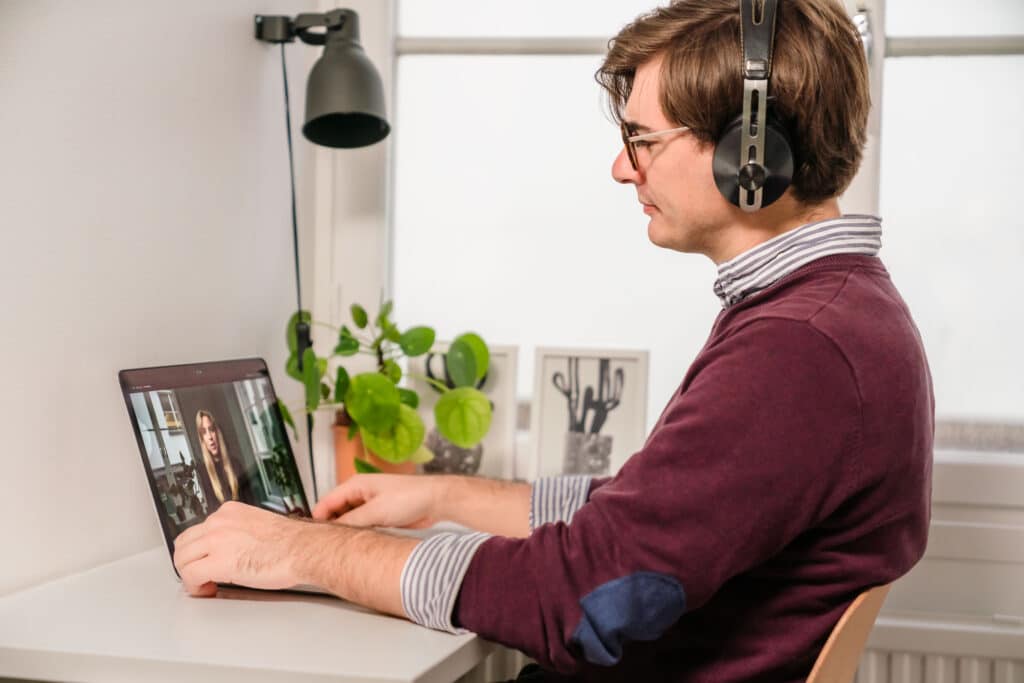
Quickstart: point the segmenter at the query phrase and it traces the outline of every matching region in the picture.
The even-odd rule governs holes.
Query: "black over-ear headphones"
[[[743,56],[742,71],[744,82],[743,112],[727,125],[716,144],[713,161],[713,171],[718,189],[728,201],[748,212],[753,212],[776,201],[785,191],[792,179],[794,164],[792,149],[785,127],[769,110],[768,85],[771,73],[776,12],[778,0],[740,0],[740,37]]]

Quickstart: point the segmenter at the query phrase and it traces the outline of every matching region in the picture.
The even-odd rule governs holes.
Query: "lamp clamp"
[[[297,15],[294,19],[283,15],[255,15],[255,38],[261,41],[273,43],[291,43],[297,37],[303,42],[310,45],[322,45],[326,43],[327,32],[341,30],[353,12],[346,9],[336,9],[325,13],[304,13]],[[315,31],[311,29],[324,27],[327,31]]]

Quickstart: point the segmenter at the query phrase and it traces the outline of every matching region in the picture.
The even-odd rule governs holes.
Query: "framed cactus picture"
[[[534,392],[531,408],[531,448],[536,462],[535,478],[574,474],[598,476],[614,475],[626,460],[642,446],[645,440],[648,373],[648,351],[554,348],[538,348],[536,352]]]

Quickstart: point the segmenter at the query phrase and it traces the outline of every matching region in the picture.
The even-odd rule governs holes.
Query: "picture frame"
[[[642,350],[540,347],[535,350],[534,391],[531,406],[530,442],[534,465],[533,478],[578,474],[598,476],[613,476],[630,456],[642,447],[646,437],[646,413],[648,386],[649,352]]]
[[[409,359],[408,371],[410,386],[421,396],[419,411],[424,420],[428,434],[425,445],[435,451],[435,461],[422,466],[424,473],[436,472],[472,474],[499,479],[513,479],[524,475],[516,468],[516,440],[518,347],[510,345],[489,345],[490,359],[488,372],[479,388],[491,401],[493,410],[490,429],[481,444],[482,452],[479,457],[479,468],[472,472],[465,471],[456,466],[451,470],[451,458],[438,457],[438,435],[430,435],[435,426],[433,409],[440,396],[438,391],[417,376],[428,376],[427,367],[428,362],[434,378],[444,381],[444,355],[450,342],[437,342],[430,353]]]

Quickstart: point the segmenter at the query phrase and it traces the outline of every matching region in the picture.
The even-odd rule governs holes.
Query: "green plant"
[[[391,318],[393,304],[389,301],[384,303],[372,322],[363,306],[352,304],[350,311],[355,331],[344,325],[339,329],[323,323],[314,323],[307,311],[295,312],[287,325],[287,338],[290,354],[286,368],[287,374],[305,386],[305,409],[308,413],[327,407],[338,411],[338,424],[349,424],[349,438],[358,433],[368,449],[382,459],[392,462],[427,462],[434,456],[423,445],[426,427],[417,411],[420,401],[416,391],[399,385],[405,375],[399,361],[403,357],[417,357],[432,351],[436,335],[431,327],[417,326],[401,331]],[[490,354],[485,341],[475,333],[465,333],[456,338],[445,353],[446,369],[455,388],[425,376],[415,377],[437,388],[441,395],[434,409],[435,421],[440,434],[459,447],[472,447],[482,440],[491,425],[491,402],[475,387],[488,371]],[[337,343],[330,357],[318,357],[312,349],[306,349],[299,365],[297,325],[300,321],[331,328],[337,335]],[[340,361],[358,354],[373,355],[376,371],[351,375]],[[294,429],[294,424],[286,408],[281,404],[283,418]],[[361,471],[370,471],[373,467],[358,460],[356,466]]]

